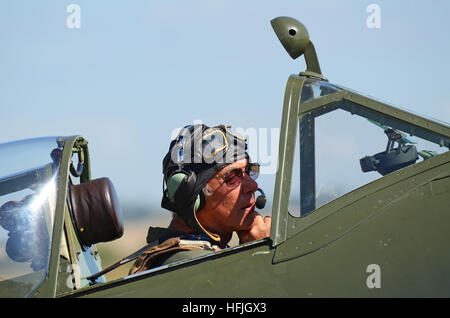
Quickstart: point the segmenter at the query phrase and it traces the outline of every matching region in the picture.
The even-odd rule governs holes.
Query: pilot
[[[130,271],[131,274],[151,268],[184,259],[207,254],[227,247],[234,231],[237,235],[240,244],[270,236],[271,217],[264,217],[255,210],[256,201],[255,192],[259,190],[256,182],[259,172],[259,164],[251,162],[247,149],[246,139],[236,135],[223,125],[212,127],[199,124],[184,127],[170,145],[169,150],[163,160],[164,185],[161,206],[174,213],[168,228],[150,227],[147,238],[150,248],[140,255]]]

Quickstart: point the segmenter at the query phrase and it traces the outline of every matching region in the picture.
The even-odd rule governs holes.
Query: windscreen
[[[289,209],[292,216],[305,216],[321,206],[384,176],[414,164],[419,163],[449,151],[450,139],[444,135],[438,134],[400,120],[392,116],[381,114],[354,102],[348,101],[331,101],[326,106],[315,109],[299,117],[299,123],[294,160]],[[306,81],[302,91],[302,102],[306,102],[343,89],[336,85],[318,81]],[[448,127],[446,123],[440,122],[441,125]]]
[[[0,144],[0,297],[25,297],[31,294],[44,280],[48,271],[49,259],[57,192],[57,178],[63,143],[62,139],[55,137],[48,137]]]

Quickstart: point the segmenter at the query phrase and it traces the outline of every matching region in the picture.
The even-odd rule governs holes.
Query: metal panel
[[[349,193],[319,208],[308,216],[299,218],[290,217],[288,222],[289,226],[289,231],[286,242],[277,247],[274,259],[275,263],[298,257],[316,250],[320,249],[354,229],[361,223],[408,196],[411,192],[428,184],[433,184],[434,180],[450,175],[450,151],[384,177]],[[408,209],[412,213],[420,208],[413,205]]]
[[[280,136],[278,164],[274,192],[274,198],[272,211],[271,238],[275,247],[286,239],[287,215],[287,208],[289,203],[289,199],[292,175],[293,164],[298,121],[297,117],[300,101],[300,94],[305,79],[295,75],[291,75],[288,80],[284,100]]]

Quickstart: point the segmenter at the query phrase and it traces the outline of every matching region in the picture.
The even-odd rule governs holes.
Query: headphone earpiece
[[[196,182],[196,174],[192,171],[189,173],[183,170],[175,170],[169,177],[166,182],[167,188],[167,193],[168,199],[178,207],[184,207],[189,204],[190,199],[192,196]],[[203,206],[204,202],[204,197],[201,192],[197,197],[194,204],[194,212],[198,211]]]
[[[175,201],[175,197],[176,193],[181,185],[185,180],[188,175],[185,171],[179,170],[180,171],[176,171],[170,175],[166,182],[167,188],[167,194],[169,199],[173,204]]]
[[[196,199],[194,206],[194,213],[203,208],[205,201],[205,196],[203,192],[204,191],[200,191],[200,192]]]

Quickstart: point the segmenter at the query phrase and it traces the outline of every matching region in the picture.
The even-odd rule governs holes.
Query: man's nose
[[[254,180],[248,174],[244,174],[244,177],[242,183],[242,190],[244,193],[251,192],[255,192],[258,188],[258,183]]]

